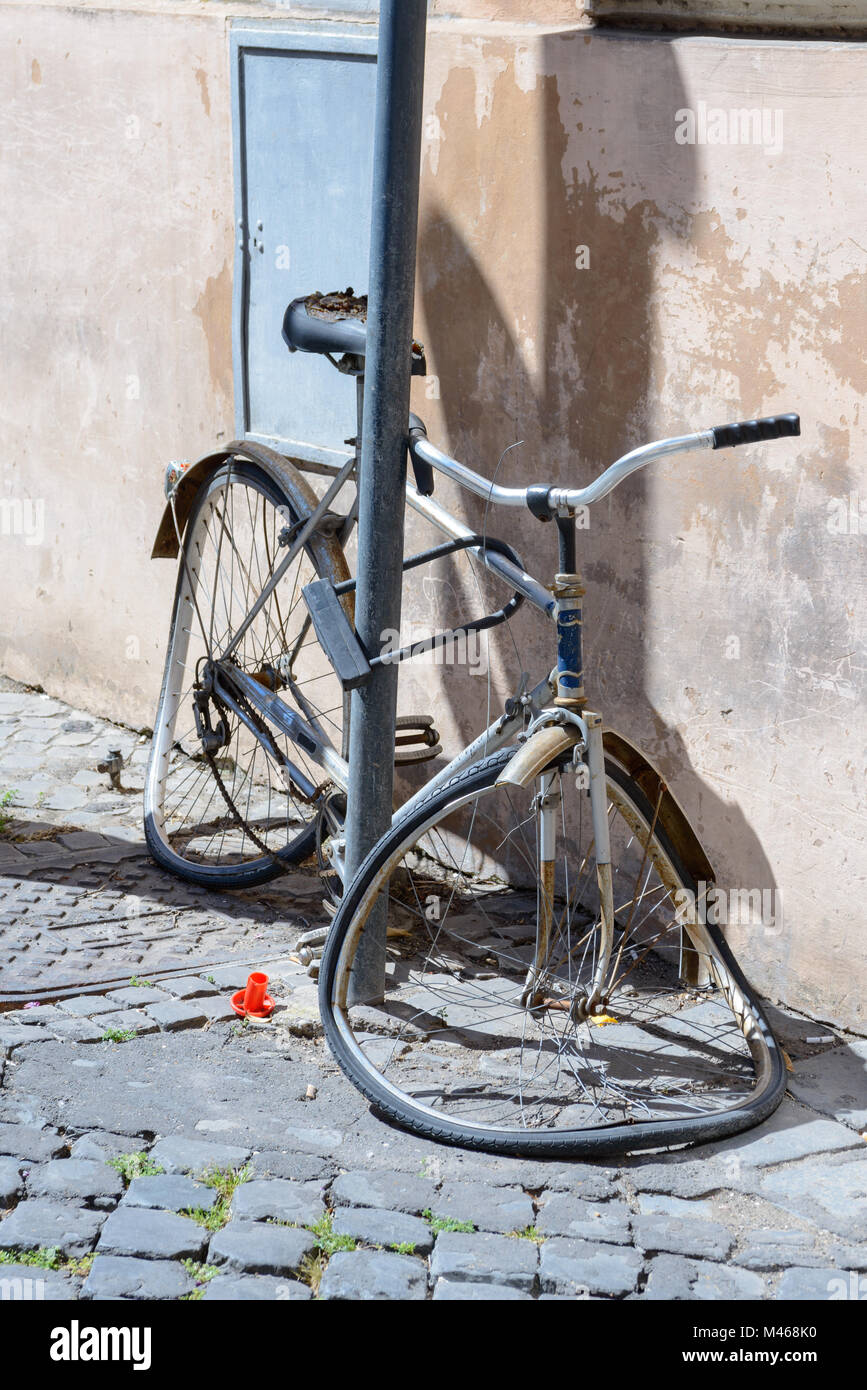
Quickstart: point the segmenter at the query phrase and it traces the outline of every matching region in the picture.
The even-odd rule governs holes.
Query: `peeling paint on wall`
[[[226,261],[218,275],[209,277],[194,306],[194,312],[201,322],[207,341],[210,379],[213,389],[228,402],[232,399],[233,386],[232,381],[231,322],[232,300],[232,274],[230,264]]]

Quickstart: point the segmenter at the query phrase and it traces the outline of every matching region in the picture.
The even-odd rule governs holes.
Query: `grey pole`
[[[384,630],[400,628],[407,425],[409,405],[427,0],[381,0],[379,27],[366,361],[360,464],[356,615],[356,630],[370,654],[380,651]],[[376,666],[370,682],[353,692],[351,705],[346,849],[348,880],[375,841],[388,829],[392,816],[397,665]],[[385,956],[386,904],[377,907],[354,964],[350,992],[351,1003],[382,997]]]

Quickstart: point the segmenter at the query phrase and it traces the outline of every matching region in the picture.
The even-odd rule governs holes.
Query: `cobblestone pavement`
[[[1,791],[15,791],[0,838],[0,1095],[0,1281],[4,1295],[61,1299],[465,1299],[865,1299],[867,1289],[867,1041],[773,1010],[773,1021],[793,1063],[789,1097],[769,1123],[721,1144],[607,1165],[498,1159],[433,1146],[379,1122],[333,1064],[322,1041],[314,984],[291,953],[299,931],[323,921],[316,877],[299,871],[256,893],[215,894],[190,888],[162,874],[148,860],[141,837],[139,796],[147,743],[136,735],[6,682],[0,689]],[[269,1023],[240,1025],[227,1001],[253,968],[265,968],[279,1008]],[[124,751],[129,792],[112,792],[96,765],[112,747]]]

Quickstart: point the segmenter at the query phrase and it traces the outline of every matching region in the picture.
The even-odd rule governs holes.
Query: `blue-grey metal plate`
[[[358,294],[367,291],[375,86],[376,32],[370,27],[327,24],[311,33],[311,27],[235,26],[232,31],[233,116],[236,228],[234,300],[234,344],[236,427],[239,435],[269,442],[300,457],[332,462],[348,453],[344,441],[355,433],[355,380],[337,373],[325,357],[288,351],[280,334],[285,305],[300,294],[353,287]]]

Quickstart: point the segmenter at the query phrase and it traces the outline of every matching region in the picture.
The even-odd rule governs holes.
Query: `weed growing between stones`
[[[238,1186],[250,1180],[253,1171],[248,1164],[238,1169],[231,1168],[221,1169],[216,1167],[206,1170],[199,1175],[199,1181],[217,1192],[218,1200],[209,1211],[199,1208],[183,1210],[180,1214],[190,1218],[211,1232],[219,1231],[229,1220],[231,1201]]]
[[[422,1210],[422,1217],[427,1221],[430,1228],[436,1235],[445,1232],[473,1233],[476,1229],[474,1223],[469,1221],[460,1221],[455,1218],[434,1216],[430,1208]]]
[[[164,1170],[161,1165],[150,1160],[146,1152],[141,1151],[134,1153],[123,1154],[107,1160],[108,1166],[112,1167],[119,1172],[127,1185],[136,1178],[146,1176],[154,1176],[162,1174]]]
[[[541,1234],[535,1226],[530,1225],[522,1229],[509,1232],[510,1237],[528,1240],[540,1245],[544,1242],[545,1236]]]
[[[220,1273],[219,1267],[185,1258],[181,1262],[186,1272],[195,1282],[198,1287],[181,1297],[180,1301],[200,1301],[204,1296],[208,1283]]]
[[[11,1265],[26,1266],[61,1272],[74,1276],[86,1277],[89,1273],[94,1259],[93,1253],[80,1257],[61,1258],[58,1247],[41,1247],[34,1251],[0,1251],[0,1265]]]

